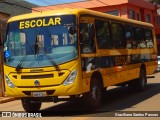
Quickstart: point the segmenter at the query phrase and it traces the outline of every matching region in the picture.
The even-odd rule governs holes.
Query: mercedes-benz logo
[[[39,80],[35,80],[34,83],[35,86],[40,86],[40,84]]]

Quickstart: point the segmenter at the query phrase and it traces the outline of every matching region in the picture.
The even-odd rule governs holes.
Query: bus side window
[[[140,27],[136,27],[135,30],[135,40],[137,41],[138,45],[137,47],[140,48],[145,48],[146,46],[144,38],[144,29]]]
[[[82,23],[80,26],[80,38],[81,48],[81,52],[85,54],[91,53],[95,53],[95,49],[94,34],[95,34],[94,29],[94,25],[92,24],[86,23]]]
[[[99,50],[100,49],[108,49],[113,48],[112,42],[111,39],[110,27],[109,22],[104,21],[100,20],[96,20],[95,23],[96,28],[95,26],[96,30],[96,37]]]
[[[147,46],[147,48],[153,48],[153,43],[152,30],[150,29],[145,29],[145,38]]]
[[[126,41],[123,36],[124,32],[123,34],[123,25],[119,23],[112,23],[111,26],[112,32],[112,36],[114,43],[114,48],[126,48]]]
[[[126,25],[124,26],[125,32],[125,38],[127,42],[127,46],[125,47],[130,48],[137,48],[138,44],[136,40],[135,39],[134,27],[130,25]]]

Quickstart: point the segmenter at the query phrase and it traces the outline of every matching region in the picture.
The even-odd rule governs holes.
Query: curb
[[[0,97],[0,104],[7,103],[5,102],[10,102],[16,100],[20,99],[19,98],[9,97]]]

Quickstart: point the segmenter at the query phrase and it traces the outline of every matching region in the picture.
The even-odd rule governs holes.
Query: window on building
[[[137,20],[140,21],[141,21],[140,16],[139,12],[138,14],[137,12]]]
[[[108,11],[105,13],[117,16],[119,16],[119,11],[117,10],[113,10],[115,11]]]
[[[156,22],[159,26],[160,24],[160,17],[158,16],[156,16]]]
[[[147,14],[146,17],[146,22],[151,23],[151,19],[150,14]]]
[[[135,11],[131,10],[128,10],[128,15],[130,19],[135,19]]]

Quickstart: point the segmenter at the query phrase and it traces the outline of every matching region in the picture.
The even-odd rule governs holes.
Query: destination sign
[[[20,21],[19,24],[19,29],[24,29],[38,27],[52,26],[57,25],[61,25],[61,18],[59,17],[51,18],[53,17],[49,18],[43,18],[35,19]]]

